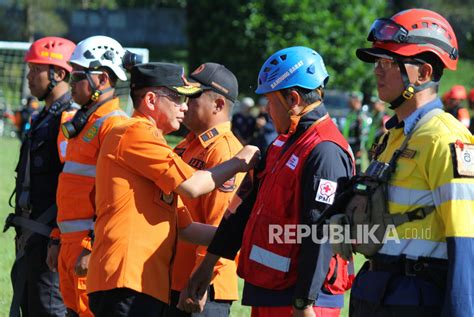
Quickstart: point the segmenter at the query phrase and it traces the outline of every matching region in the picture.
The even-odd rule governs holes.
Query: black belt
[[[404,258],[393,262],[391,262],[374,259],[369,260],[369,271],[374,271],[387,272],[399,275],[413,277],[418,277],[434,283],[440,287],[445,289],[446,278],[447,280],[448,261],[444,260],[421,258],[417,260],[413,260]]]

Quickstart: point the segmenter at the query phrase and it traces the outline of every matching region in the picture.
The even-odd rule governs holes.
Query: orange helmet
[[[59,66],[70,72],[72,71],[72,67],[68,63],[69,60],[76,46],[74,43],[69,40],[63,38],[57,37],[45,37],[33,42],[25,56],[25,61],[31,63],[43,64]]]
[[[442,62],[445,67],[455,71],[458,60],[458,46],[456,37],[454,32],[448,21],[443,17],[437,13],[430,10],[422,9],[410,9],[397,13],[389,19],[384,18],[376,20],[372,25],[367,40],[373,42],[373,47],[368,49],[357,49],[357,56],[362,60],[368,62],[374,62],[375,58],[393,54],[405,57],[410,57],[422,53],[429,52],[435,54]]]
[[[467,93],[465,87],[461,85],[454,85],[449,92],[449,98],[454,99],[464,100],[467,99]]]

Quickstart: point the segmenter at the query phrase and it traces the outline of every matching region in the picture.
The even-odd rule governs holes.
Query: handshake
[[[190,278],[186,287],[181,292],[177,308],[188,313],[199,313],[203,311],[207,298],[207,292],[212,278],[214,267],[219,259],[219,257],[210,253],[207,253],[203,261]]]

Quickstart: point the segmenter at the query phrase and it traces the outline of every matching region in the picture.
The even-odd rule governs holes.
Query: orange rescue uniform
[[[58,268],[60,280],[60,289],[66,306],[82,316],[93,316],[88,307],[88,300],[86,292],[86,277],[77,277],[74,270],[77,259],[83,249],[83,240],[87,241],[89,232],[93,229],[93,220],[95,213],[95,189],[96,163],[101,144],[105,136],[114,125],[128,117],[120,108],[118,98],[114,98],[100,106],[89,118],[85,126],[79,134],[68,141],[65,163],[63,170],[59,177],[59,181],[57,193],[57,202],[58,208],[57,221],[60,233],[61,244],[58,262]]]
[[[104,141],[98,160],[96,190],[97,217],[95,225],[95,241],[89,265],[87,284],[88,293],[111,290],[117,288],[128,288],[151,296],[168,304],[171,282],[170,271],[176,247],[177,229],[186,227],[192,222],[192,218],[173,191],[194,173],[194,169],[189,166],[169,147],[160,131],[146,118],[136,111],[133,118],[114,128]]]
[[[175,148],[175,152],[181,156],[183,160],[196,169],[209,169],[231,158],[243,147],[237,138],[231,131],[231,122],[225,122],[214,127],[197,136],[193,133],[189,133]],[[243,179],[245,173],[239,173],[212,192],[194,199],[182,198],[194,221],[218,226],[233,196]],[[179,240],[173,270],[172,289],[178,291],[183,290],[187,283],[191,273],[200,264],[206,253],[207,247],[195,245]],[[238,300],[238,291],[236,265],[235,261],[221,259],[214,269],[215,277],[212,282],[216,300]]]

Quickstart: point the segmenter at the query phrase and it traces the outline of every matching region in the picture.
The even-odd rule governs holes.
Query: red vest
[[[239,260],[238,274],[247,282],[260,287],[279,290],[287,288],[295,284],[297,279],[297,262],[301,243],[277,243],[276,239],[270,244],[270,232],[275,232],[270,225],[282,226],[301,224],[302,196],[301,180],[304,172],[304,163],[311,151],[321,142],[330,141],[338,145],[352,158],[350,147],[329,116],[325,116],[309,128],[281,155],[285,142],[289,139],[289,135],[280,135],[268,149],[265,169],[260,176],[261,180],[257,198],[245,229]],[[347,272],[347,261],[340,262],[333,257],[325,284],[329,281],[334,282],[332,276],[336,275],[338,288],[346,288],[349,283]],[[334,287],[325,287],[332,291]],[[283,234],[279,236],[283,239]]]

